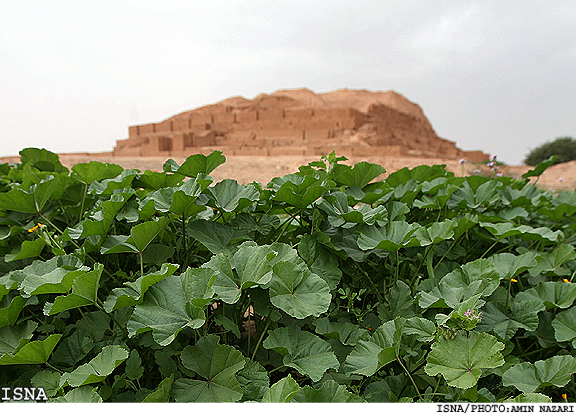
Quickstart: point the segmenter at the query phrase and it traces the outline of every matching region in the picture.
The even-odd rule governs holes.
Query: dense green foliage
[[[553,141],[547,142],[530,151],[524,160],[524,164],[534,166],[553,156],[558,156],[557,160],[553,163],[556,164],[576,160],[576,140],[571,137],[559,137]]]
[[[181,166],[169,159],[161,172],[141,172],[95,161],[64,168],[56,155],[45,150],[24,149],[19,165],[0,165],[0,386],[43,387],[50,400],[64,402],[99,401],[158,402],[311,402],[558,401],[575,399],[576,347],[576,251],[576,193],[552,194],[527,184],[528,177],[541,174],[551,160],[526,174],[522,181],[507,177],[456,177],[442,166],[421,166],[392,173],[385,180],[377,181],[385,168],[365,161],[349,167],[333,154],[267,184],[242,185],[231,179],[215,183],[209,174],[226,160],[220,153],[190,156]]]

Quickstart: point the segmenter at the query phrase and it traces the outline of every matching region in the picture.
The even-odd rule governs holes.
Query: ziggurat
[[[484,161],[489,156],[481,151],[464,151],[456,147],[455,142],[439,138],[419,106],[393,91],[379,92],[346,89],[318,95],[306,89],[276,91],[270,95],[262,94],[251,100],[240,97],[236,97],[175,115],[161,122],[130,126],[128,139],[118,141],[113,153],[117,156],[183,156],[220,150],[226,155],[323,155],[335,151],[339,154],[351,156],[382,156],[464,158],[470,161]]]

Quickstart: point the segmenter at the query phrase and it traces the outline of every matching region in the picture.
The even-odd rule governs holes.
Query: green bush
[[[528,178],[540,175],[553,159],[524,174],[521,181],[508,177],[456,177],[441,165],[404,168],[377,182],[385,168],[366,162],[346,166],[334,153],[264,185],[228,179],[215,183],[209,174],[226,160],[220,152],[192,155],[181,165],[168,159],[161,172],[139,171],[94,161],[64,168],[54,153],[27,148],[19,165],[0,165],[0,291],[0,386],[4,391],[17,388],[43,388],[46,399],[55,402],[505,402],[574,402],[576,385],[576,192],[552,194],[528,184]]]
[[[560,137],[555,140],[550,142],[547,142],[530,151],[523,161],[527,165],[534,166],[552,156],[557,155],[558,159],[553,163],[556,164],[576,160],[576,140],[571,137]]]

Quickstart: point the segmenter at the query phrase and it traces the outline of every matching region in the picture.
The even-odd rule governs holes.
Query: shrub
[[[571,137],[560,137],[555,140],[550,142],[547,142],[530,151],[524,160],[524,163],[531,166],[535,166],[539,163],[547,159],[552,156],[557,155],[558,159],[553,163],[556,164],[576,160],[576,140]]]
[[[11,388],[43,388],[48,400],[56,402],[401,402],[541,402],[574,400],[576,364],[576,192],[565,192],[556,196],[528,184],[527,178],[541,174],[548,163],[540,164],[518,180],[507,177],[456,177],[442,165],[404,168],[377,182],[385,168],[365,161],[350,167],[333,154],[268,183],[241,184],[231,178],[214,184],[209,174],[226,160],[220,152],[192,155],[181,165],[167,160],[163,172],[141,172],[95,161],[75,165],[69,172],[50,152],[28,150],[18,166],[0,165],[0,182],[7,184],[0,191],[0,384],[4,393]]]

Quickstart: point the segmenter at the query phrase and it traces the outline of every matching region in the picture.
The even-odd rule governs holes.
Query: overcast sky
[[[0,1],[0,155],[16,155],[24,147],[43,147],[56,152],[111,151],[117,140],[128,136],[128,125],[158,122],[174,114],[237,95],[248,98],[282,89],[305,87],[319,93],[344,88],[380,91],[394,90],[420,105],[439,136],[454,141],[464,150],[481,149],[510,164],[519,164],[530,149],[561,136],[576,136],[576,0],[425,1],[421,0],[340,1],[208,0],[200,2],[171,0],[27,1]]]

